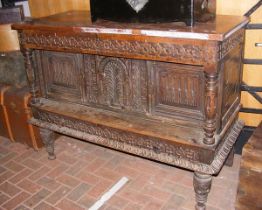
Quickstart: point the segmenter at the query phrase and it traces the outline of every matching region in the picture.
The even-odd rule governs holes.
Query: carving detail
[[[82,89],[81,91],[83,80],[80,75],[82,70],[79,63],[83,62],[82,61],[82,57],[76,54],[59,52],[44,51],[40,53],[42,63],[41,67],[44,73],[43,75],[45,83],[44,87],[45,93],[48,97],[58,99],[62,99],[68,101],[80,103],[81,101]]]
[[[203,47],[202,45],[182,44],[159,43],[157,42],[132,41],[118,40],[112,40],[108,39],[104,40],[98,37],[82,36],[78,36],[76,37],[68,35],[62,35],[55,33],[54,34],[48,33],[49,34],[41,33],[22,33],[20,36],[20,44],[25,45],[27,44],[31,46],[52,49],[59,47],[63,48],[65,50],[77,50],[81,51],[85,50],[89,52],[95,52],[98,54],[103,54],[107,53],[122,56],[132,54],[132,56],[143,56],[156,58],[161,59],[171,59],[179,58],[181,63],[181,59],[186,60],[193,63],[199,64],[216,62],[219,59],[218,54],[219,47],[215,46],[209,46]]]
[[[217,111],[218,89],[217,85],[218,79],[218,73],[205,73],[206,80],[205,107],[205,117],[206,117],[204,126],[205,134],[204,143],[208,145],[211,145],[215,143],[214,133],[216,129],[216,117]]]
[[[169,117],[172,116],[175,118],[186,116],[188,118],[190,112],[190,118],[200,119],[203,120],[203,104],[204,76],[202,67],[187,65],[169,63],[157,62],[153,62],[151,70],[151,74],[153,75],[152,82],[153,82],[152,86],[153,97],[152,101],[153,107],[155,112],[160,113],[166,113]]]
[[[208,194],[209,193],[211,188],[212,176],[210,175],[199,173],[194,173],[194,176],[193,183],[196,196],[196,210],[205,210],[206,208],[205,204],[207,200]]]
[[[78,120],[74,121],[67,119],[63,117],[38,111],[35,116],[39,119],[33,119],[29,121],[36,126],[44,127],[68,135],[78,138],[84,139],[91,142],[103,145],[108,147],[138,155],[173,165],[189,169],[190,170],[202,173],[211,174],[216,174],[220,171],[240,132],[243,127],[243,123],[241,121],[237,121],[227,134],[224,142],[216,154],[214,159],[210,165],[205,164],[198,161],[199,157],[198,151],[188,150],[183,146],[183,150],[169,144],[165,144],[164,141],[158,141],[157,139],[151,138],[150,139],[135,135],[128,132],[115,132],[114,129],[105,129],[94,125],[90,126]]]
[[[239,30],[232,35],[222,43],[221,58],[221,59],[227,55],[230,51],[239,45],[242,45],[244,41],[244,29],[240,29],[242,30]]]
[[[130,89],[129,84],[124,82],[128,80],[128,74],[126,65],[119,59],[117,58],[113,58],[107,57],[102,59],[102,60],[99,64],[98,70],[100,75],[101,75],[99,82],[100,92],[100,103],[109,105],[110,106],[115,106],[122,107],[127,105],[127,96],[129,95],[127,91]]]
[[[120,58],[116,58],[100,56],[85,55],[84,62],[85,67],[85,71],[87,99],[87,103],[94,106],[101,105],[106,109],[106,108],[129,111],[140,112],[145,113],[148,109],[148,101],[147,97],[148,93],[148,85],[146,61],[142,60],[137,60]]]
[[[43,121],[56,124],[86,133],[117,141],[124,143],[126,145],[130,145],[135,146],[149,150],[155,151],[157,153],[164,153],[175,156],[178,158],[185,158],[192,161],[199,161],[200,159],[199,155],[197,150],[189,149],[191,148],[186,148],[172,144],[169,144],[156,138],[144,136],[128,132],[125,132],[103,126],[98,126],[91,124],[73,120],[68,118],[60,117],[54,114],[55,113],[50,114],[46,112],[38,112],[37,115],[40,120]]]

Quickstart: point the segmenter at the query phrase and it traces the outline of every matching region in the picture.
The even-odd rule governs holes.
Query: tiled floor
[[[129,182],[112,198],[100,209],[107,210],[179,210],[194,210],[194,194],[192,184],[192,173],[184,170],[129,155],[63,136],[56,141],[56,149],[57,159],[50,162],[44,149],[37,152],[19,143],[10,143],[7,139],[0,138],[0,209],[5,209],[9,210],[14,209],[24,210],[29,209],[44,210],[55,209],[70,210],[87,209],[105,192],[122,177],[127,175]],[[207,210],[233,210],[237,187],[240,156],[236,156],[233,167],[224,167],[219,176],[213,179],[213,185],[209,197]]]

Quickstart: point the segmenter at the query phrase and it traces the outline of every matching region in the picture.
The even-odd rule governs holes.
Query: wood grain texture
[[[72,10],[84,10],[89,11],[90,9],[90,5],[89,0],[29,0],[29,4],[31,15],[32,17],[36,18],[43,17],[55,14]]]
[[[244,210],[251,209],[258,210],[262,208],[262,203],[261,199],[262,187],[262,143],[261,141],[262,137],[262,122],[255,131],[243,149],[242,156],[240,172],[240,177],[237,197],[236,204],[236,210]]]

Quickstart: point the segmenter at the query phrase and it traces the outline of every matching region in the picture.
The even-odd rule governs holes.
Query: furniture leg
[[[194,174],[193,183],[195,192],[196,200],[196,204],[195,209],[198,210],[205,210],[206,208],[206,203],[208,195],[208,194],[210,191],[212,180],[212,176],[208,174],[206,174],[195,172]]]
[[[40,134],[42,138],[44,144],[46,148],[46,150],[48,153],[48,158],[49,160],[53,160],[56,159],[56,156],[54,152],[54,145],[55,135],[54,131],[48,130],[50,129],[40,128]]]

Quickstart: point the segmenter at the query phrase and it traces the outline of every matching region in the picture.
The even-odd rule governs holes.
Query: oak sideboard
[[[213,175],[218,174],[230,152],[243,126],[243,122],[237,119],[240,106],[240,86],[242,75],[242,66],[241,61],[244,38],[244,28],[248,21],[246,17],[226,16],[217,16],[214,20],[204,23],[197,23],[192,27],[187,26],[183,23],[131,24],[113,22],[102,20],[92,23],[89,12],[84,11],[71,11],[64,13],[14,24],[12,28],[18,30],[21,49],[24,56],[28,80],[32,94],[31,105],[33,112],[33,117],[29,122],[40,127],[42,137],[49,155],[49,159],[55,159],[54,146],[54,131],[121,151],[133,154],[190,170],[194,172],[194,178],[193,183],[196,195],[196,209],[203,210],[210,190]]]

